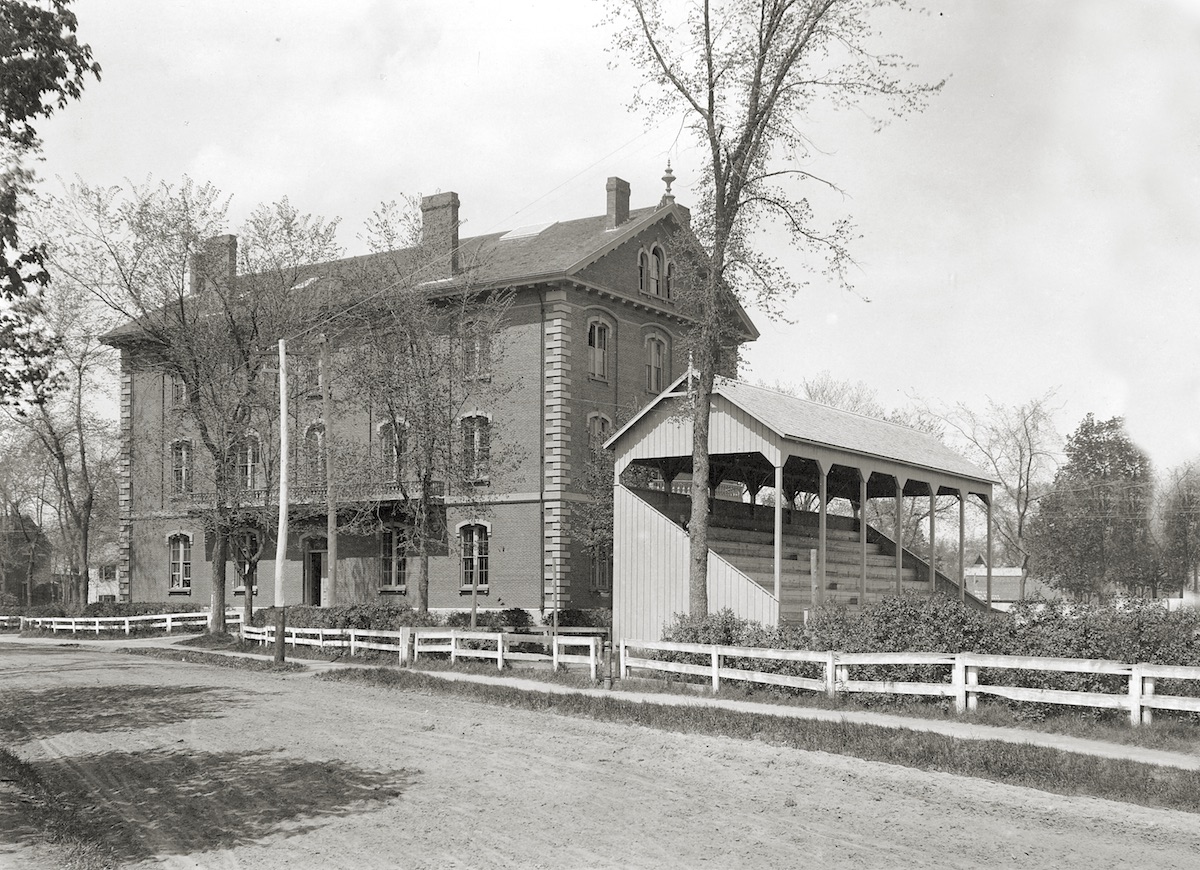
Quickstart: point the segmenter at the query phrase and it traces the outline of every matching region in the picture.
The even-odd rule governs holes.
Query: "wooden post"
[[[902,594],[903,570],[903,491],[905,480],[897,476],[896,480],[894,526],[894,537],[896,564],[896,573],[895,578],[897,595]]]
[[[937,582],[935,565],[936,561],[936,501],[937,485],[934,481],[930,483],[929,510],[929,570],[930,592],[932,593],[936,590]]]
[[[1143,674],[1140,666],[1135,664],[1131,670],[1128,687],[1130,724],[1134,726],[1140,726],[1143,722],[1143,711],[1141,703],[1143,690]],[[1151,712],[1146,709],[1146,713]]]
[[[965,602],[965,493],[960,488],[957,492],[959,509],[958,562],[958,578],[960,589],[960,599]]]
[[[783,464],[774,467],[775,496],[774,501],[774,592],[777,602],[782,602],[781,591],[782,568],[783,526]]]
[[[992,500],[990,495],[986,499],[987,515],[986,546],[987,552],[986,575],[986,601],[988,610],[992,610],[993,598],[993,533]]]
[[[322,334],[320,338],[321,349],[319,358],[323,424],[322,449],[324,458],[326,485],[327,559],[328,595],[322,590],[321,605],[327,607],[337,603],[337,528],[336,480],[334,471],[333,438],[333,424],[334,412],[332,400],[331,377],[332,373],[330,345],[326,335]]]
[[[816,549],[810,549],[810,558],[809,562],[810,572],[810,609],[815,608],[818,603],[818,554]]]
[[[836,696],[836,653],[831,650],[826,652],[825,671],[825,683],[826,693],[828,697],[832,698]]]
[[[966,670],[967,709],[972,712],[976,711],[978,703],[978,694],[973,690],[978,684],[978,666],[972,665],[967,665]]]
[[[497,635],[497,662],[498,670],[503,670],[504,666],[504,654],[505,636],[503,632],[499,632]]]
[[[286,657],[285,646],[285,631],[286,625],[285,612],[286,608],[279,605],[276,609],[275,627],[274,660],[277,663],[283,663]]]
[[[279,509],[274,574],[274,606],[281,608],[285,605],[283,579],[288,523],[289,429],[287,396],[288,388],[285,339],[279,339],[280,451],[278,464],[279,484]]]
[[[867,590],[867,564],[868,542],[866,516],[868,471],[859,468],[860,483],[859,490],[859,519],[860,553],[860,582],[859,607],[865,606]]]
[[[960,715],[966,712],[966,682],[964,658],[962,654],[955,654],[952,675],[952,686],[954,691],[955,707],[956,713]]]
[[[718,647],[714,646],[711,655],[711,687],[714,694],[718,693],[720,686],[720,656]]]
[[[818,594],[820,601],[824,602],[827,585],[827,509],[828,503],[827,482],[828,468],[824,462],[818,462],[819,514],[819,535],[818,539],[819,557],[819,579]]]

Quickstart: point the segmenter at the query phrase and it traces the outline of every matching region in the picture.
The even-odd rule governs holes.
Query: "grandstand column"
[[[992,571],[993,555],[993,530],[992,501],[990,497],[983,497],[986,505],[986,518],[987,528],[986,545],[987,553],[986,576],[986,599],[989,612],[992,607],[992,583],[993,575]]]
[[[818,598],[820,603],[824,601],[827,582],[826,578],[827,544],[827,506],[828,502],[827,479],[830,468],[824,460],[814,460],[818,470],[819,510],[818,556]]]
[[[859,603],[860,607],[866,604],[866,589],[868,545],[866,515],[867,497],[867,487],[870,471],[859,468],[859,522],[860,556]]]
[[[965,602],[965,492],[959,488],[956,493],[958,499],[959,509],[958,577],[960,588],[960,599]]]
[[[785,458],[781,456],[780,463],[774,467],[774,593],[777,600],[781,602],[782,558],[782,551],[783,531],[782,527],[783,509],[783,462]]]
[[[935,558],[936,552],[936,499],[938,486],[936,482],[930,482],[929,509],[929,558],[928,562],[930,590],[931,594],[936,588],[937,583],[936,578]]]
[[[894,478],[896,483],[895,496],[894,531],[894,540],[896,563],[896,594],[902,593],[903,568],[903,492],[906,480],[898,475]]]

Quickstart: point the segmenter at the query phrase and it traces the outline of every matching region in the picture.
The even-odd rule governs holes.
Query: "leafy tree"
[[[1200,470],[1195,463],[1188,463],[1174,469],[1164,477],[1160,509],[1165,566],[1172,586],[1186,587],[1189,581],[1194,592],[1200,591]]]
[[[92,61],[90,46],[78,42],[76,35],[77,21],[66,0],[52,0],[47,4],[0,0],[0,155],[5,167],[0,172],[0,404],[18,404],[26,385],[36,380],[44,387],[52,382],[55,339],[44,321],[39,291],[50,282],[43,246],[37,245],[22,250],[19,221],[20,202],[27,194],[33,176],[20,162],[41,145],[32,121],[47,117],[81,95],[87,75],[100,76],[100,66]]]
[[[1129,439],[1120,416],[1101,422],[1089,413],[1065,444],[1065,462],[1056,472],[1051,490],[1041,498],[1038,513],[1030,529],[1031,567],[1047,577],[1053,585],[1082,599],[1101,596],[1115,588],[1137,593],[1147,589],[1156,594],[1162,577],[1150,525],[1150,510],[1154,484],[1150,459]]]
[[[337,257],[336,223],[297,212],[287,201],[257,207],[240,231],[238,243],[225,234],[226,201],[216,188],[186,179],[180,185],[156,182],[109,188],[75,184],[54,202],[53,266],[78,288],[95,296],[127,322],[108,338],[129,355],[129,365],[161,372],[171,386],[173,404],[168,423],[173,435],[188,446],[175,482],[175,502],[200,519],[212,541],[212,632],[225,632],[226,568],[232,538],[247,529],[263,530],[267,520],[256,493],[268,489],[279,462],[269,449],[278,442],[277,395],[274,372],[277,338],[298,332],[322,312],[319,294],[305,291],[309,265]],[[256,480],[245,472],[247,451],[258,453]]]
[[[824,275],[846,286],[853,227],[844,219],[821,225],[809,200],[799,193],[803,182],[834,186],[801,167],[811,145],[800,125],[802,115],[821,104],[859,108],[879,100],[893,116],[920,109],[941,84],[918,85],[905,82],[910,66],[896,56],[878,53],[869,21],[870,12],[885,4],[872,0],[703,0],[687,3],[664,0],[610,0],[609,7],[616,27],[615,48],[642,69],[648,83],[634,100],[651,122],[683,112],[704,153],[700,200],[691,228],[677,237],[679,304],[690,320],[689,348],[694,368],[692,507],[690,522],[689,600],[692,613],[707,613],[708,502],[710,485],[708,446],[710,402],[714,377],[739,339],[729,293],[777,313],[783,300],[797,289],[797,282],[756,244],[755,233],[766,222],[778,222],[788,231],[794,244],[825,262]]]
[[[1057,460],[1060,440],[1053,426],[1053,391],[1016,405],[1004,405],[989,400],[985,411],[976,411],[961,403],[937,414],[956,435],[962,446],[1000,481],[1000,486],[994,494],[992,517],[1005,560],[1021,568],[1020,599],[1025,597],[1030,559],[1029,526],[1039,500],[1048,489]]]

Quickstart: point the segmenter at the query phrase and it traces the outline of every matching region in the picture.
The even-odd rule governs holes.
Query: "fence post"
[[[965,670],[967,698],[966,696],[967,709],[972,712],[976,711],[978,703],[978,694],[974,691],[974,687],[978,685],[978,665],[967,665]]]
[[[552,665],[552,672],[557,674],[559,667],[559,656],[558,635],[553,633],[550,638]]]
[[[450,644],[451,648],[450,653],[451,663],[456,665],[457,655],[457,629],[452,629],[450,633]]]
[[[720,689],[720,674],[721,658],[718,647],[714,645],[711,655],[711,678],[712,690],[715,695]]]
[[[350,631],[350,655],[352,656],[356,655],[357,651],[357,635],[352,628]]]
[[[399,665],[406,665],[409,660],[409,646],[411,634],[411,629],[408,627],[400,627],[398,662]]]
[[[955,654],[952,673],[952,685],[954,692],[955,712],[960,715],[965,713],[967,708],[966,695],[966,679],[964,654]]]
[[[124,621],[124,632],[127,636],[131,634],[130,621],[127,617]]]
[[[626,663],[626,641],[624,638],[620,641],[619,648],[619,652],[618,671],[620,679],[624,679],[628,678],[628,669]]]
[[[504,667],[504,658],[505,636],[503,632],[497,633],[497,660],[498,670],[502,671]]]
[[[589,640],[589,647],[590,669],[591,680],[595,682],[597,678],[597,656],[598,638],[592,636]],[[611,688],[611,683],[609,687]]]
[[[1142,681],[1142,693],[1143,699],[1147,699],[1151,697],[1155,694],[1155,677],[1145,677]],[[1149,706],[1142,706],[1141,711],[1141,722],[1145,725],[1151,725],[1153,718],[1153,708]]]
[[[831,650],[826,652],[825,671],[825,684],[826,694],[832,698],[836,696],[836,655],[835,651]]]
[[[172,633],[173,620],[171,615],[167,613],[166,618],[166,633],[168,634]]]

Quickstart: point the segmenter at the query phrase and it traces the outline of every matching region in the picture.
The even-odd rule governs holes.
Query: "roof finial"
[[[676,179],[672,172],[670,161],[668,161],[665,174],[662,178],[666,186],[665,193],[661,201],[660,206],[671,204],[675,203],[675,199],[671,192],[671,185]]]

